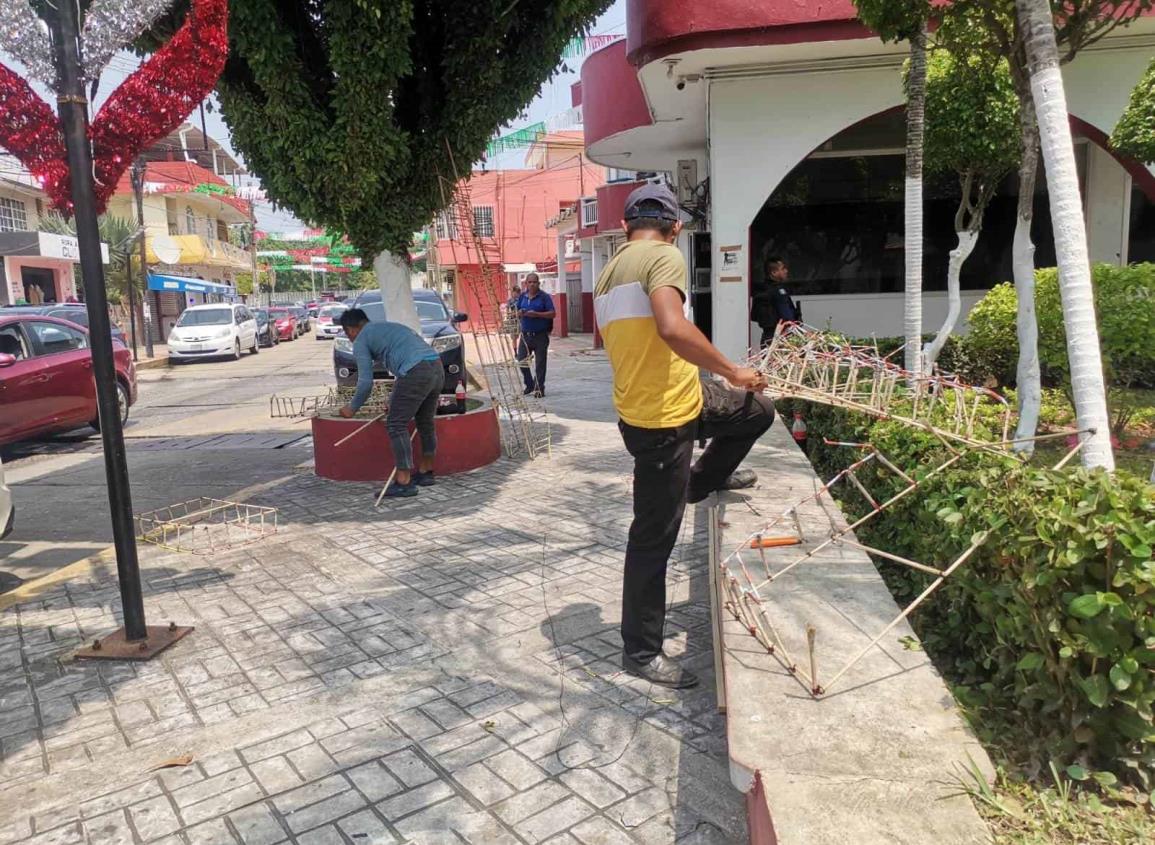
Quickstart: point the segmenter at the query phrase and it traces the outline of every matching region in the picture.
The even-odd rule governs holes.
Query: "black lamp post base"
[[[73,656],[77,659],[122,660],[142,661],[149,660],[194,630],[193,626],[178,626],[173,622],[168,626],[147,626],[145,639],[128,640],[123,627],[104,637],[94,640],[92,644],[76,651]]]

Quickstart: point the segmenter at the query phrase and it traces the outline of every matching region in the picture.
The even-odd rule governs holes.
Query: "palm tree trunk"
[[[918,374],[923,373],[922,344],[923,183],[923,143],[925,112],[926,72],[926,32],[924,28],[911,38],[910,70],[908,80],[905,199],[904,204],[905,243],[904,247],[905,275],[904,326],[905,342],[905,366],[908,371]]]
[[[1035,291],[1034,246],[1031,235],[1034,196],[1039,156],[1039,130],[1029,83],[1025,78],[1019,93],[1020,108],[1021,154],[1017,216],[1012,248],[1013,276],[1017,301],[1017,332],[1019,348],[1016,383],[1020,418],[1015,436],[1015,450],[1026,455],[1033,454],[1034,442],[1028,439],[1036,436],[1042,401]]]
[[[387,320],[405,325],[421,335],[421,326],[413,300],[409,267],[404,260],[387,251],[383,251],[373,260],[373,267],[381,293]]]
[[[1025,34],[1026,55],[1040,132],[1041,148],[1046,171],[1072,387],[1078,427],[1086,431],[1082,453],[1083,466],[1114,470],[1114,463],[1086,237],[1069,118],[1049,2],[1045,0],[1016,0],[1016,12]]]

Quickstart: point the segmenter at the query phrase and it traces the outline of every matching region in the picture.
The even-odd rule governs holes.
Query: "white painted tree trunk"
[[[1020,109],[1020,140],[1019,195],[1012,251],[1012,269],[1017,301],[1017,315],[1016,322],[1019,351],[1016,380],[1019,414],[1014,450],[1028,456],[1034,453],[1035,443],[1030,439],[1037,434],[1042,399],[1035,292],[1034,246],[1031,234],[1034,209],[1034,198],[1039,156],[1039,130],[1026,68],[1017,71],[1016,86]]]
[[[384,250],[374,258],[373,266],[382,296],[386,319],[390,321],[403,324],[420,334],[421,328],[413,300],[409,266],[404,260]]]
[[[933,366],[948,338],[956,326],[961,310],[960,278],[963,265],[972,253],[979,237],[979,231],[964,229],[956,232],[958,243],[949,255],[947,283],[948,297],[948,313],[935,338],[925,346],[923,357],[923,366],[928,374],[933,370]]]
[[[1066,99],[1060,69],[1049,0],[1016,0],[1016,12],[1026,36],[1025,43],[1031,85],[1041,137],[1041,151],[1045,163],[1073,394],[1078,428],[1092,432],[1083,436],[1082,465],[1114,470],[1109,421],[1084,221]]]
[[[908,82],[906,168],[904,207],[904,228],[905,232],[904,255],[905,296],[904,303],[905,366],[908,371],[918,374],[924,372],[922,357],[922,275],[923,253],[923,143],[925,112],[926,68],[926,36],[923,30],[911,39],[911,56]]]

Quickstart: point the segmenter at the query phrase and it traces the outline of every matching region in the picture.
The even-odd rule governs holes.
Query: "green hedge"
[[[1004,736],[1009,728],[1024,762],[1050,760],[1093,768],[1108,783],[1115,775],[1150,790],[1155,783],[1155,579],[1155,492],[1139,479],[1121,472],[1114,476],[1076,469],[1057,472],[990,455],[973,453],[927,485],[923,495],[909,497],[859,530],[862,541],[912,559],[945,565],[967,546],[976,531],[990,530],[989,540],[912,618],[921,639],[962,702],[986,724],[1000,724]],[[790,402],[782,410],[802,409],[809,428],[808,454],[821,476],[829,477],[854,459],[850,450],[826,446],[821,439],[871,442],[909,473],[947,455],[940,441],[895,423],[872,420],[829,407]],[[897,599],[904,602],[924,588],[930,576],[882,561],[878,566]],[[887,474],[871,468],[863,479],[877,496],[897,488]],[[851,518],[865,513],[865,505],[850,491],[842,505]]]
[[[1109,383],[1116,387],[1155,386],[1155,264],[1135,264],[1125,268],[1101,263],[1093,268],[1096,312],[1106,375]],[[1016,323],[1017,300],[1013,284],[1003,283],[995,287],[974,306],[967,319],[970,330],[962,342],[968,376],[979,381],[994,378],[1001,385],[1015,385],[1018,350]],[[1036,305],[1039,333],[1040,362],[1044,385],[1064,387],[1069,379],[1066,338],[1056,269],[1049,268],[1036,271]]]

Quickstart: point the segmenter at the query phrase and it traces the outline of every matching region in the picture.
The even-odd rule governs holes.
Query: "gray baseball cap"
[[[676,221],[680,220],[677,199],[667,185],[650,183],[638,188],[631,192],[625,203],[623,217],[627,220],[641,218],[653,218],[671,221]],[[648,203],[651,208],[641,208]]]

